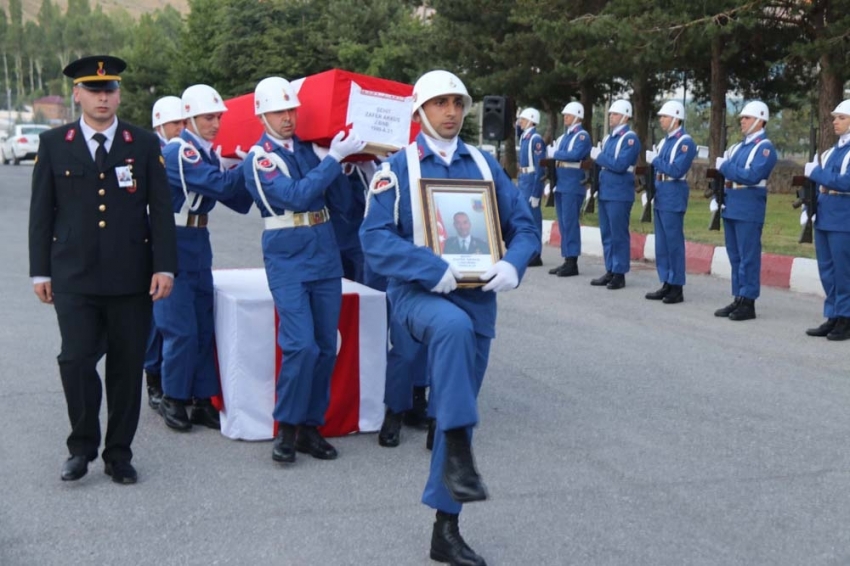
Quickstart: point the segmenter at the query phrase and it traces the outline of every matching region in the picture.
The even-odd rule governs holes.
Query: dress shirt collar
[[[97,133],[102,133],[106,138],[104,146],[108,152],[111,147],[112,141],[114,140],[117,129],[117,124],[118,122],[117,117],[114,118],[112,124],[105,130],[98,132],[88,125],[83,117],[81,117],[79,122],[81,131],[86,141],[94,143],[96,148],[97,142],[92,141],[93,136]]]
[[[445,163],[450,164],[458,145],[458,140],[457,136],[448,141],[438,140],[429,136],[423,132],[423,136],[427,144],[432,151],[442,159]]]
[[[850,132],[847,132],[839,137],[838,147],[840,148],[847,144],[850,140]]]
[[[754,140],[760,137],[763,137],[765,134],[763,129],[760,130],[751,134],[747,136],[744,143],[750,143]]]
[[[677,134],[682,131],[682,127],[680,126],[673,131],[668,133],[667,138],[671,138],[676,137]]]
[[[294,146],[292,138],[286,139],[288,140],[279,139],[271,135],[267,135],[268,139],[270,139],[273,143],[289,152],[294,152]]]
[[[187,128],[183,130],[191,139],[190,140],[199,148],[203,149],[206,153],[208,157],[211,157],[212,142],[207,141],[202,138]]]
[[[627,129],[627,124],[623,124],[616,126],[612,131],[612,136],[615,136],[621,133],[626,127]]]

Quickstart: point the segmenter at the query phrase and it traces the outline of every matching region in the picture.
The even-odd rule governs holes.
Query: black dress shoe
[[[579,271],[577,265],[577,257],[569,257],[565,258],[565,262],[558,269],[556,273],[557,277],[568,277],[575,276],[579,275]]]
[[[621,289],[625,287],[625,274],[613,274],[613,276],[609,282],[605,287],[610,290],[614,290]]]
[[[732,303],[722,308],[715,311],[713,316],[720,317],[727,317],[737,308],[742,298],[736,296]]]
[[[403,413],[403,421],[404,425],[415,428],[424,430],[428,425],[428,418],[427,414],[428,406],[428,401],[426,392],[427,388],[423,386],[416,386],[413,388],[412,401],[412,408]]]
[[[836,324],[832,331],[827,335],[827,339],[831,341],[842,341],[850,339],[850,318],[846,317],[838,317]]]
[[[612,272],[605,272],[607,273],[598,278],[591,280],[590,284],[593,286],[606,286],[613,279],[614,275]]]
[[[432,534],[430,553],[430,559],[442,563],[447,563],[453,566],[486,566],[486,562],[469,547],[459,533],[458,515],[437,511]]]
[[[662,287],[655,291],[646,293],[645,298],[649,300],[661,300],[665,298],[670,291],[671,287],[668,283],[664,282]]]
[[[163,395],[163,393],[161,386],[161,376],[162,375],[150,372],[145,372],[146,376],[148,399],[148,404],[153,409],[157,411]]]
[[[221,429],[219,412],[212,404],[210,399],[196,399],[191,410],[190,422],[197,425],[202,425],[215,430]]]
[[[283,423],[279,423],[278,432],[273,445],[272,458],[276,462],[293,463],[296,459],[295,444],[296,430],[296,426]]]
[[[113,482],[121,484],[135,484],[137,481],[137,472],[130,462],[126,461],[113,461],[105,463],[104,471],[106,475],[111,476]]]
[[[378,438],[379,445],[385,447],[397,447],[400,443],[400,433],[403,415],[402,413],[394,413],[388,408],[386,411],[384,420],[381,427]]]
[[[741,298],[741,299],[737,307],[729,314],[728,319],[735,321],[741,321],[755,319],[756,315],[753,299]]]
[[[61,481],[75,481],[80,479],[86,475],[88,470],[88,463],[94,458],[90,458],[87,456],[70,456],[63,465],[61,471]]]
[[[459,503],[466,503],[486,500],[488,496],[486,488],[476,469],[468,435],[465,428],[457,428],[444,431],[446,446],[446,453],[443,468],[442,479],[452,498]]]
[[[530,259],[527,265],[529,267],[538,267],[543,265],[542,259],[540,255],[536,255],[536,256]]]
[[[434,439],[436,432],[436,419],[429,419],[428,426],[428,430],[426,438],[426,449],[430,451],[433,450]]]
[[[172,429],[181,432],[186,432],[191,430],[192,426],[187,413],[185,405],[185,401],[172,398],[163,394],[158,410],[163,417],[167,426]]]
[[[558,271],[562,266],[564,264],[557,266],[548,270],[548,273],[553,275],[557,274]]]
[[[814,328],[807,329],[805,333],[809,336],[818,337],[825,337],[832,331],[835,326],[837,322],[837,318],[830,318],[818,327]]]
[[[315,426],[300,426],[298,430],[295,447],[298,452],[306,453],[317,459],[328,460],[336,459],[338,455],[337,450],[322,437]]]
[[[683,292],[683,287],[679,285],[670,285],[670,292],[661,300],[665,304],[676,304],[680,303],[684,301]]]

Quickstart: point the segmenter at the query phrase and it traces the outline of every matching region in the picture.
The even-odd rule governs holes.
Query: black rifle
[[[792,204],[793,209],[797,209],[804,205],[807,217],[799,238],[797,243],[813,243],[813,219],[817,212],[817,202],[818,198],[817,185],[815,182],[804,176],[794,176],[792,179],[792,186],[797,188],[797,198]],[[810,143],[813,162],[817,156],[817,145],[816,130],[813,126],[810,131]]]
[[[545,207],[554,207],[554,196],[557,179],[556,173],[557,163],[555,159],[551,158],[545,158],[540,160],[540,166],[546,168],[546,172],[545,177],[549,184],[550,190],[545,203]]]
[[[599,190],[599,179],[601,168],[596,162],[588,158],[582,161],[580,167],[588,173],[585,184],[589,186],[590,193],[584,204],[580,214],[591,214],[595,213],[595,203]]]
[[[643,166],[639,166],[635,168],[635,172],[638,182],[637,193],[645,192],[646,196],[646,202],[643,206],[640,222],[645,223],[652,223],[652,206],[656,192],[656,173],[655,168],[650,164]]]
[[[721,223],[721,218],[725,195],[725,177],[718,169],[710,168],[706,172],[706,178],[711,180],[709,187],[704,194],[705,198],[714,198],[717,204],[717,210],[713,211],[711,217],[708,230],[720,231]]]

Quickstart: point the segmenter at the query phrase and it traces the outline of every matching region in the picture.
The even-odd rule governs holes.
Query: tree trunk
[[[833,118],[831,113],[842,99],[843,93],[843,79],[839,73],[839,69],[832,64],[832,56],[828,54],[822,54],[819,60],[820,66],[818,93],[818,120],[819,124],[818,139],[818,153],[822,153],[835,143],[834,129],[832,123]]]
[[[584,108],[584,117],[582,120],[585,130],[589,133],[594,144],[601,142],[601,138],[597,139],[593,123],[593,108],[597,97],[597,93],[592,83],[587,82],[583,82],[579,85],[580,101]]]
[[[713,38],[711,46],[711,53],[710,106],[709,163],[713,165],[715,158],[722,155],[726,148],[726,95],[728,88],[728,80],[725,63],[722,59],[724,37],[719,34]]]
[[[633,115],[632,121],[634,130],[638,136],[643,148],[648,148],[651,146],[648,134],[648,124],[654,92],[649,83],[647,76],[641,73],[634,77],[632,100],[631,99]],[[645,161],[645,155],[642,151],[637,162],[643,164]]]

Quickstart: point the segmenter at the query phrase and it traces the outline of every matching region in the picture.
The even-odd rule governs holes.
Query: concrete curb
[[[817,295],[823,297],[825,296],[820,280],[816,260],[769,253],[762,253],[761,280],[762,285],[789,289],[793,291]],[[725,247],[687,241],[686,246],[686,268],[688,273],[707,274],[726,279],[731,279],[731,267]],[[643,234],[631,233],[631,260],[655,262],[655,238],[653,234]],[[582,255],[602,257],[601,233],[597,227],[581,226]],[[557,222],[549,220],[543,220],[543,242],[550,246],[559,247],[561,240]]]

